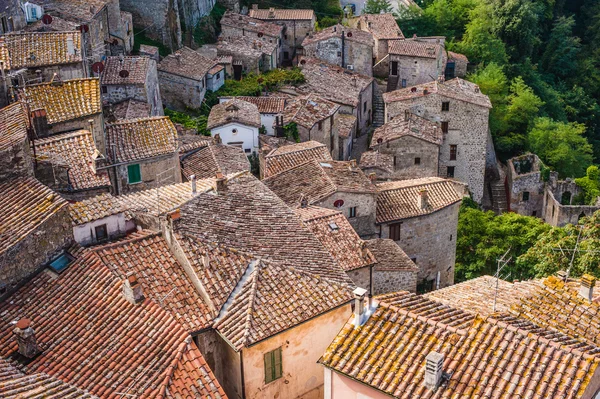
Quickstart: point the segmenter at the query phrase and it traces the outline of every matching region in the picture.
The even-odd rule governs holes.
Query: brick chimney
[[[426,358],[425,383],[425,388],[436,391],[442,381],[443,371],[444,355],[436,352],[430,352]]]
[[[579,294],[584,298],[590,301],[593,299],[593,294],[596,278],[588,274],[584,274],[580,279],[580,283]]]
[[[195,194],[197,194],[197,180],[195,175],[191,175],[190,177],[192,193]]]
[[[223,175],[221,171],[218,171],[216,175],[216,190],[218,194],[227,192],[227,180],[225,176]]]
[[[418,202],[418,206],[419,206],[421,210],[425,210],[429,206],[428,197],[428,190],[424,188],[419,191]]]
[[[567,272],[564,270],[560,270],[556,272],[556,276],[561,280],[564,282],[568,281],[567,280]]]
[[[273,8],[269,8],[269,11],[268,18],[275,18],[275,9]]]
[[[31,322],[28,318],[23,318],[18,321],[14,330],[13,331],[16,340],[18,344],[18,352],[23,356],[29,358],[33,358],[38,352],[37,341],[36,337],[35,332],[31,326]]]
[[[144,300],[143,288],[134,275],[129,275],[123,282],[122,292],[126,300],[133,304],[141,304]]]
[[[220,136],[220,134],[215,134],[215,136],[213,138],[213,143],[218,145],[222,144],[222,140]]]
[[[365,301],[367,290],[363,288],[357,287],[353,292],[355,300],[355,304],[354,315],[355,313],[354,323],[355,327],[359,327],[363,325],[366,319],[367,307]]]
[[[349,161],[349,170],[352,171],[355,169],[356,169],[356,161],[357,160],[353,159]]]

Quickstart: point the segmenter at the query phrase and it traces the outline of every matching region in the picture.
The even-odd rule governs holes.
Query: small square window
[[[401,236],[401,229],[402,223],[395,223],[389,225],[389,238],[394,241],[396,241],[400,240]]]
[[[61,273],[73,262],[74,258],[67,253],[65,252],[60,255],[49,263],[49,267],[55,272],[60,274]]]
[[[397,158],[395,155],[393,158],[393,165],[396,166],[397,164]]]
[[[338,57],[341,57],[342,55],[341,51],[338,51],[337,54]]]
[[[319,131],[322,130],[322,126],[323,128],[322,123],[323,125],[322,121],[319,121],[318,124],[318,129]]]
[[[528,191],[524,191],[522,197],[522,199],[524,202],[529,200],[530,194]]]
[[[100,242],[104,241],[108,239],[107,224],[103,224],[95,227],[95,231],[96,241]]]
[[[245,148],[244,151],[246,153],[251,153],[251,149],[247,148]]]
[[[450,178],[454,178],[455,174],[455,167],[453,166],[448,166],[447,169],[447,177]]]
[[[366,100],[363,104],[363,112],[366,112],[367,110],[367,104]]]
[[[406,79],[402,79],[401,82],[401,86],[402,88],[406,88],[407,86],[407,81]]]
[[[449,123],[446,121],[442,122],[441,123],[441,128],[443,133],[448,133],[449,129]]]
[[[414,257],[410,259],[412,260],[411,261],[416,264],[417,263],[417,259],[418,258]]]
[[[134,184],[139,183],[142,181],[140,164],[132,164],[134,165],[129,165],[127,166],[128,176],[128,184]]]
[[[532,215],[533,217],[537,217],[537,211],[532,211]]]
[[[420,165],[421,163],[421,159],[420,157],[416,157],[414,160],[414,164],[416,165]]]
[[[278,379],[282,377],[282,350],[280,346],[279,348],[264,354],[265,384],[269,383]]]
[[[450,160],[456,160],[457,158],[457,145],[450,145]]]
[[[107,93],[107,86],[102,86],[102,93],[105,94]]]
[[[349,218],[355,218],[357,214],[357,207],[353,207],[349,208]]]
[[[450,103],[448,102],[442,102],[442,111],[446,112],[449,111],[449,107]]]

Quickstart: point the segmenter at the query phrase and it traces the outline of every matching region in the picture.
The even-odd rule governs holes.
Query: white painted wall
[[[27,2],[22,5],[22,8],[24,12],[26,17],[26,21],[29,23],[34,22],[41,19],[44,13],[44,11],[42,7],[32,3],[28,2]]]
[[[118,236],[126,233],[127,231],[135,228],[135,224],[131,221],[126,221],[124,213],[113,215],[97,220],[82,225],[74,226],[73,230],[74,237],[76,242],[83,246],[90,245],[96,243],[95,227],[105,224],[107,225],[107,232],[110,237]]]
[[[261,114],[261,123],[266,129],[268,135],[274,136],[275,134],[274,126],[276,114]]]
[[[258,128],[244,125],[237,123],[230,123],[213,129],[211,131],[212,138],[219,133],[223,144],[236,145],[241,142],[242,147],[246,153],[258,152]]]

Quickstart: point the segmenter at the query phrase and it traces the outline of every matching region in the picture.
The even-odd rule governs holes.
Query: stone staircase
[[[373,128],[377,128],[381,126],[385,123],[384,117],[385,107],[384,105],[382,88],[376,83],[375,84],[374,94],[373,101]]]
[[[492,202],[493,210],[496,214],[500,214],[508,212],[507,195],[505,186],[503,180],[498,180],[490,183],[492,195]]]
[[[388,92],[396,90],[398,85],[399,77],[400,76],[389,76],[388,78],[386,92]]]

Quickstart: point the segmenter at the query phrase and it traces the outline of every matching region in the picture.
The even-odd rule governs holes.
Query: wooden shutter
[[[138,164],[134,164],[132,165],[128,165],[128,182],[129,184],[141,182],[141,172],[140,165]]]
[[[265,383],[268,383],[274,380],[273,371],[273,352],[269,352],[265,354],[264,353],[264,357],[265,379]]]
[[[282,375],[282,351],[281,347],[273,351],[274,359],[274,379],[280,378]]]

